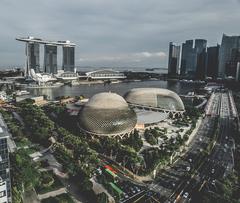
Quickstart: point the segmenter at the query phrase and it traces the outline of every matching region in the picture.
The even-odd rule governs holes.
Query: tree
[[[137,151],[139,151],[143,145],[143,142],[140,135],[139,136],[139,132],[135,129],[130,135],[130,136],[124,139],[123,139],[121,143],[129,146],[133,148]]]
[[[103,192],[97,195],[97,199],[98,203],[108,203],[109,201],[108,202],[108,197],[106,193]]]

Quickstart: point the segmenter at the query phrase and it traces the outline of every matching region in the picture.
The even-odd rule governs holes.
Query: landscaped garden
[[[62,183],[61,182],[52,171],[43,171],[45,172],[40,172],[40,175],[38,184],[36,185],[35,189],[38,194],[42,194],[59,189],[63,187]]]

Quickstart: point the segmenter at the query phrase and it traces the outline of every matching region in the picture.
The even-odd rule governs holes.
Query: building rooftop
[[[135,110],[135,111],[137,115],[137,124],[153,124],[158,123],[168,118],[169,115],[166,113],[150,111],[140,110]]]
[[[53,45],[67,46],[71,46],[73,47],[77,45],[73,43],[72,44],[69,40],[63,41],[51,41],[38,38],[30,37],[19,37],[21,38],[16,38],[17,41],[30,42],[42,44]]]

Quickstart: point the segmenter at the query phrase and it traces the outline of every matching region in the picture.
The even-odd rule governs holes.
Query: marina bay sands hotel
[[[40,44],[44,44],[44,59],[43,72],[51,74],[57,74],[57,48],[58,46],[62,46],[62,54],[63,52],[62,61],[62,69],[66,72],[75,72],[75,44],[70,42],[71,41],[50,41],[32,37],[28,37],[26,38],[16,38],[16,40],[27,43],[26,44],[26,49],[25,47],[26,55],[26,67],[25,72],[26,76],[30,76],[30,70],[33,69],[36,73],[40,73],[41,72],[40,65]]]

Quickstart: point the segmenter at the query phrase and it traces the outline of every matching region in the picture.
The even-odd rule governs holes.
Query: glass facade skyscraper
[[[57,72],[57,46],[53,45],[45,45],[44,48],[44,72],[54,74],[58,73]]]
[[[194,77],[196,79],[201,79],[199,80],[205,79],[206,71],[206,56],[207,40],[203,39],[196,39],[195,41],[195,45],[194,49],[195,53],[195,71],[193,71]]]
[[[181,64],[180,73],[181,75],[185,75],[192,71],[194,67],[194,59],[195,61],[194,55],[193,40],[187,40],[186,42],[182,44],[182,51]]]
[[[213,79],[217,79],[218,73],[219,57],[219,53],[220,45],[216,45],[218,46],[208,47],[207,50],[207,55],[206,72],[206,76],[208,77],[212,77]]]
[[[186,42],[182,44],[181,66],[180,71],[180,75],[190,77],[196,79],[203,79],[205,78],[206,66],[206,54],[207,40],[203,39],[196,39],[194,43],[194,40],[186,40]]]
[[[196,39],[195,42],[195,47],[194,45],[196,53],[199,54],[205,51],[206,51],[207,44],[207,40],[203,39]]]
[[[219,53],[219,64],[218,77],[224,78],[229,71],[228,69],[227,71],[227,62],[228,64],[231,60],[232,54],[232,50],[236,48],[240,48],[240,36],[228,36],[224,34],[223,33],[222,41]],[[228,67],[230,67],[229,64]]]
[[[74,72],[75,66],[75,47],[69,46],[63,46],[63,62],[62,67],[64,71]]]
[[[169,47],[169,54],[168,71],[168,75],[171,76],[176,76],[179,72],[180,53],[180,48],[182,47],[174,45],[172,42],[170,42]]]
[[[26,66],[27,68],[26,70],[27,74],[29,73],[30,69],[33,69],[36,73],[40,72],[40,65],[39,58],[40,48],[38,43],[26,43],[26,50],[27,62]]]
[[[230,61],[229,59],[226,63],[226,67],[225,74],[227,77],[232,77],[236,78],[237,76],[237,65],[239,61],[240,63],[240,48],[233,48],[231,52],[231,56]]]

